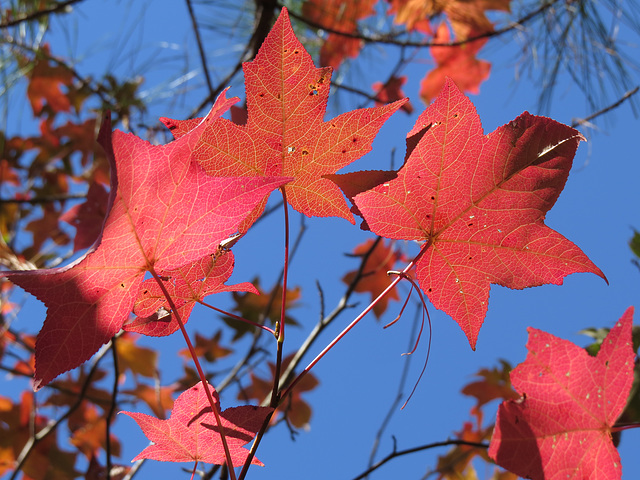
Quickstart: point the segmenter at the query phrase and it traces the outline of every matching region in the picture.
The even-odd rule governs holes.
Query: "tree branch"
[[[353,479],[354,480],[360,480],[362,479],[391,460],[398,457],[422,451],[443,446],[462,445],[486,449],[490,446],[485,443],[479,443],[460,440],[446,440],[448,441],[437,442],[399,451],[394,450],[384,458]]]
[[[21,23],[39,19],[40,17],[65,10],[72,5],[81,2],[85,0],[67,0],[53,5],[47,8],[22,15],[10,20],[6,20],[0,23],[0,28],[6,28],[18,25]]]
[[[320,29],[327,32],[351,38],[359,39],[369,43],[375,43],[399,46],[428,47],[452,47],[459,46],[482,39],[498,36],[520,27],[538,16],[560,0],[550,0],[543,3],[536,9],[517,20],[504,27],[487,32],[461,40],[443,43],[442,42],[398,40],[397,37],[410,34],[406,31],[396,32],[373,36],[357,32],[346,32],[333,29],[312,21],[303,16],[289,10],[290,16],[314,28]]]

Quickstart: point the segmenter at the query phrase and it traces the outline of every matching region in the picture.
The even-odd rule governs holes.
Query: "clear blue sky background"
[[[408,407],[397,411],[382,438],[378,458],[393,449],[392,434],[399,450],[448,439],[463,426],[475,401],[458,393],[480,368],[496,366],[502,357],[514,365],[524,360],[528,325],[585,346],[590,341],[576,332],[588,326],[612,326],[630,304],[639,306],[640,271],[633,265],[627,244],[634,226],[640,229],[639,192],[640,165],[636,143],[639,123],[627,103],[598,123],[598,129],[583,131],[590,141],[580,145],[566,189],[547,217],[547,224],[577,244],[606,273],[610,286],[594,275],[580,274],[567,277],[563,286],[546,286],[518,291],[492,287],[489,311],[474,353],[457,324],[448,316],[430,307],[434,335],[428,369]],[[297,478],[351,478],[365,470],[375,434],[397,393],[397,385],[407,358],[399,355],[408,350],[413,314],[410,309],[398,324],[385,331],[373,317],[367,317],[314,370],[322,385],[304,396],[314,408],[310,432],[301,431],[294,442],[282,425],[270,432],[257,453],[267,467],[252,469],[249,479]],[[145,76],[142,88],[152,102],[148,122],[160,116],[184,119],[203,96],[203,79],[185,3],[172,1],[112,2],[89,0],[52,26],[52,53],[78,59],[78,69],[84,73],[138,74]],[[291,270],[290,285],[303,287],[302,307],[290,312],[303,326],[287,331],[287,352],[294,351],[318,319],[318,302],[315,285],[316,278],[324,288],[327,310],[333,309],[344,289],[339,279],[357,264],[342,255],[372,236],[339,219],[310,219],[305,239]],[[481,87],[480,95],[472,96],[486,134],[527,110],[535,113],[540,85],[528,78],[514,79],[520,45],[507,36],[492,41],[478,56],[493,62],[491,77]],[[258,267],[264,287],[272,284],[282,263],[282,219],[278,214],[255,228],[234,250],[237,261],[232,282],[251,281]],[[424,107],[417,94],[419,82],[432,63],[425,51],[404,72],[410,79],[404,90],[417,109],[412,116],[398,112],[383,128],[374,145],[374,152],[353,164],[356,169],[386,168],[393,148],[398,162],[403,158],[405,136]],[[389,48],[366,51],[364,59],[345,74],[345,81],[368,91],[373,81],[385,79],[385,68],[395,63],[398,50]],[[565,77],[561,77],[548,115],[565,124],[591,113],[577,88]],[[421,478],[447,449],[437,449],[395,459],[371,478]],[[225,67],[235,60],[236,44],[214,32],[204,32],[214,79],[226,76]],[[175,348],[182,348],[182,339],[177,335],[161,339],[143,339],[139,342],[160,349],[163,384],[181,374],[182,359],[176,361]],[[114,423],[125,448],[120,462],[127,464],[148,442],[131,419],[120,415]],[[640,478],[640,431],[625,431],[620,448],[625,479]],[[137,478],[189,478],[177,465],[149,461]],[[27,302],[19,320],[33,332],[39,330],[45,311],[33,298]],[[31,111],[23,94],[11,99],[11,112],[18,129],[31,127]],[[202,310],[189,322],[189,331],[212,332],[220,321]],[[412,360],[405,399],[420,372],[426,350],[426,336]],[[355,309],[341,317],[320,339],[324,345],[360,311]],[[341,103],[330,100],[328,118],[353,108],[360,101]],[[13,394],[25,384],[2,379],[2,394]],[[238,404],[231,390],[221,397],[223,408]],[[200,4],[201,20],[212,21],[212,15]],[[211,303],[228,308],[227,298],[213,298]],[[392,304],[386,322],[396,315],[400,304]],[[232,93],[243,97],[243,86],[235,83]],[[191,90],[175,101],[175,88]],[[311,350],[308,361],[322,348],[319,344]],[[623,29],[620,37],[638,40]],[[367,297],[361,296],[360,307],[366,306]],[[479,470],[480,479],[491,473]],[[300,224],[295,213],[291,225]],[[637,50],[630,50],[633,59],[638,57]]]

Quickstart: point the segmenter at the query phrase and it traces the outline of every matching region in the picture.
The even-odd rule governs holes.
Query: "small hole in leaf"
[[[300,52],[298,50],[294,50],[294,54],[298,54]]]
[[[258,97],[264,97],[265,96],[264,92],[260,92],[258,95],[260,96]]]
[[[429,293],[432,292],[432,288],[428,288],[428,291]]]
[[[454,115],[453,113],[453,118],[457,118],[458,116],[458,115],[456,112]]]
[[[470,228],[473,224],[474,223],[469,223],[468,225]]]
[[[357,142],[357,138],[355,136],[352,140],[352,142],[355,142],[353,143]]]
[[[301,154],[304,156],[308,155],[310,153],[306,150],[302,150]]]
[[[281,94],[279,92],[277,95],[277,99],[280,99],[281,98]]]
[[[342,152],[344,154],[348,151],[345,149],[343,149]]]

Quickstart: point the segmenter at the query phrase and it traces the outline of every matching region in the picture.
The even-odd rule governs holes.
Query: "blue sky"
[[[566,188],[547,217],[547,224],[577,244],[607,276],[610,285],[594,275],[578,274],[567,277],[563,286],[546,286],[518,291],[492,286],[488,315],[480,333],[476,351],[472,352],[459,326],[445,314],[429,306],[434,330],[428,369],[409,405],[401,412],[398,408],[381,441],[378,458],[392,450],[394,435],[399,450],[449,438],[468,419],[473,400],[458,393],[479,368],[496,366],[500,357],[515,365],[525,359],[528,325],[585,346],[589,340],[576,332],[585,327],[612,326],[629,305],[638,305],[640,272],[632,263],[627,243],[634,227],[640,228],[639,193],[640,164],[635,141],[640,124],[627,103],[596,124],[599,128],[583,131],[589,141],[580,145]],[[257,454],[267,467],[252,469],[249,478],[351,478],[365,470],[375,434],[397,393],[397,385],[407,358],[399,355],[408,350],[413,312],[411,308],[397,325],[385,330],[369,315],[313,370],[322,385],[304,396],[314,408],[310,431],[301,431],[293,442],[282,424],[268,434]],[[129,4],[94,0],[80,5],[70,16],[54,23],[50,40],[54,54],[78,57],[78,70],[98,75],[113,70],[118,74],[140,73],[145,79],[141,89],[155,102],[146,118],[150,123],[160,116],[184,119],[203,96],[203,78],[184,4],[159,0]],[[290,285],[303,287],[302,306],[290,312],[303,326],[287,331],[286,352],[293,352],[318,320],[318,301],[315,284],[318,279],[324,290],[327,311],[333,309],[344,289],[339,279],[356,264],[343,255],[371,236],[340,219],[309,219],[302,247],[291,268]],[[478,56],[493,62],[491,77],[472,98],[487,134],[525,111],[536,113],[538,84],[525,76],[515,80],[519,45],[505,38],[492,41]],[[231,282],[251,281],[258,265],[263,285],[271,286],[282,263],[282,217],[277,215],[258,225],[234,249],[237,265]],[[410,78],[404,89],[417,110],[410,116],[400,112],[385,124],[374,144],[374,151],[354,164],[357,169],[386,168],[393,148],[398,162],[404,154],[404,138],[424,106],[418,97],[418,83],[431,64],[427,54],[421,54],[403,73]],[[548,116],[565,123],[592,113],[578,90],[566,77],[561,77]],[[365,90],[384,77],[384,67],[395,64],[397,49],[387,48],[367,53],[369,60],[354,66],[343,78]],[[437,449],[395,459],[371,478],[421,478],[447,449]],[[182,358],[178,363],[174,351],[182,347],[182,339],[176,335],[163,339],[143,339],[140,343],[161,349],[162,382],[168,383],[181,373]],[[148,442],[132,420],[120,415],[115,424],[125,446],[120,462],[127,464]],[[224,77],[224,68],[238,46],[210,31],[206,34],[214,79]],[[640,431],[625,431],[620,448],[625,478],[640,478],[640,461],[636,455]],[[36,332],[45,316],[42,307],[31,298],[20,315],[25,327]],[[308,361],[360,311],[357,307],[342,315],[310,351]],[[20,128],[30,128],[31,111],[24,97],[15,96],[11,110]],[[418,376],[427,350],[425,339],[411,360],[408,385],[402,393],[405,399]],[[190,332],[213,332],[220,321],[202,310],[189,323]],[[180,466],[149,461],[137,478],[178,473]],[[328,118],[348,110],[361,101],[338,103],[330,100]],[[222,408],[238,404],[232,391],[221,395]],[[2,391],[15,393],[15,383],[2,379]],[[175,87],[189,90],[179,101],[172,94]],[[223,307],[231,305],[227,298],[214,298],[211,302]],[[232,94],[244,96],[241,83],[233,84]],[[391,305],[388,322],[398,313],[399,302]],[[357,297],[360,309],[366,305],[368,296]],[[291,220],[295,231],[300,219],[296,213]],[[621,38],[634,38],[623,28]],[[480,479],[490,473],[479,470]]]

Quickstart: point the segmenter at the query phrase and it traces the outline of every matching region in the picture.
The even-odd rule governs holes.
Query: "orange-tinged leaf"
[[[89,459],[99,454],[100,450],[106,450],[106,418],[92,405],[84,401],[82,407],[73,412],[73,414],[69,419],[69,427],[71,431],[70,442],[74,446]],[[120,456],[120,444],[117,438],[112,434],[110,436],[110,443],[111,453],[116,456]]]
[[[38,53],[33,61],[33,67],[29,74],[29,84],[27,88],[27,96],[31,103],[33,110],[35,116],[40,115],[45,104],[49,106],[53,112],[69,111],[71,105],[68,96],[62,91],[62,87],[66,87],[71,84],[73,77],[70,69],[60,65],[52,65],[49,59],[50,56],[49,47],[44,45],[41,52]]]
[[[407,76],[393,76],[384,84],[381,82],[376,82],[372,85],[372,89],[376,92],[376,105],[380,105],[396,101],[405,98],[406,96],[402,90],[402,86],[407,82]],[[415,110],[409,101],[403,105],[401,109],[407,113],[410,114]]]
[[[499,465],[523,477],[535,480],[569,478],[614,480],[621,478],[621,467],[619,454],[612,441],[611,434],[615,424],[626,404],[633,380],[634,352],[632,340],[633,307],[629,307],[606,337],[596,357],[590,356],[585,350],[570,342],[533,328],[529,328],[528,357],[511,372],[511,381],[522,398],[503,402],[499,409],[494,432],[488,454]]]
[[[157,366],[158,352],[152,349],[136,345],[138,336],[133,334],[124,334],[116,340],[116,349],[120,373],[130,370],[134,374],[138,374],[146,377],[153,378],[157,377]]]
[[[281,310],[282,286],[278,285],[275,292],[265,292],[260,286],[259,279],[257,278],[252,282],[257,290],[257,293],[248,292],[242,293],[233,292],[233,298],[236,304],[233,309],[240,316],[255,323],[259,323],[264,320],[265,315],[273,324],[281,319]],[[226,316],[225,320],[236,332],[232,340],[235,341],[247,333],[253,331],[254,327],[251,325]],[[301,294],[301,287],[287,288],[285,306],[286,312],[297,307]],[[289,325],[298,325],[297,321],[289,315],[285,315],[285,323]]]
[[[157,418],[164,419],[166,416],[166,411],[172,409],[174,402],[172,394],[176,389],[170,386],[162,386],[158,388],[143,384],[138,384],[134,390],[127,390],[122,392],[128,394],[129,394],[146,403]]]
[[[516,399],[520,396],[512,389],[510,377],[511,366],[505,361],[501,361],[502,365],[501,369],[495,368],[491,370],[484,368],[479,371],[474,375],[482,379],[465,385],[461,392],[466,395],[475,397],[477,401],[476,407],[479,408],[493,400],[498,399],[507,400],[512,399]]]
[[[302,15],[310,21],[331,30],[347,33],[357,33],[357,21],[375,14],[374,6],[377,0],[306,0],[302,6]],[[360,39],[331,32],[324,41],[320,51],[320,61],[322,65],[338,68],[346,57],[356,58],[365,43]]]
[[[371,294],[371,300],[376,298],[389,286],[390,282],[387,272],[393,270],[397,262],[401,261],[405,258],[400,251],[394,248],[393,242],[386,243],[380,240],[368,257],[362,272],[362,276],[355,286],[355,291],[360,293],[367,292]],[[400,300],[396,289],[394,288],[374,306],[373,310],[377,318],[383,315],[387,308],[390,300]],[[375,240],[369,239],[355,248],[353,254],[356,256],[361,257],[369,252],[374,244]],[[349,286],[356,277],[357,271],[348,272],[341,280]]]
[[[475,94],[479,93],[479,85],[489,77],[491,66],[489,62],[476,59],[476,55],[486,42],[486,38],[452,47],[443,47],[433,46],[430,50],[437,67],[429,72],[421,82],[420,95],[427,105],[438,95],[448,78],[452,79],[461,90]],[[443,22],[438,28],[434,41],[440,43],[447,43],[450,39],[448,27]]]
[[[223,358],[231,354],[233,350],[221,346],[220,342],[223,331],[219,330],[210,338],[207,338],[196,332],[195,337],[196,340],[194,348],[196,352],[197,356],[203,356],[208,362],[213,362],[218,359]],[[189,349],[184,349],[179,352],[179,354],[190,360],[191,356]]]
[[[405,24],[408,30],[419,29],[428,34],[428,19],[440,14],[445,14],[449,20],[458,39],[463,40],[473,36],[472,32],[482,34],[494,31],[493,25],[486,16],[486,10],[510,11],[510,0],[388,0],[391,5],[389,12],[396,15],[394,22],[398,24]]]
[[[221,118],[207,129],[195,151],[195,156],[208,174],[216,176],[229,176],[284,175],[295,179],[286,186],[287,200],[292,207],[307,216],[337,216],[355,223],[339,187],[322,177],[348,165],[371,150],[371,143],[384,122],[404,104],[404,100],[386,106],[350,111],[328,121],[323,121],[329,94],[331,68],[315,68],[311,58],[294,34],[289,21],[287,10],[283,8],[282,12],[254,61],[244,64],[248,117],[246,127]]]
[[[290,424],[297,428],[307,428],[311,418],[312,410],[308,403],[302,399],[301,394],[307,391],[313,390],[320,383],[312,373],[307,373],[296,386],[289,396],[278,411],[283,412]],[[273,386],[273,377],[275,373],[275,364],[269,362],[269,367],[271,371],[271,377],[267,379],[260,378],[251,372],[251,384],[241,390],[238,394],[238,399],[245,401],[249,399],[255,399],[261,402],[271,394]],[[283,359],[281,370],[283,371],[286,369],[294,355],[292,354]],[[275,414],[270,421],[273,423],[277,421]]]

